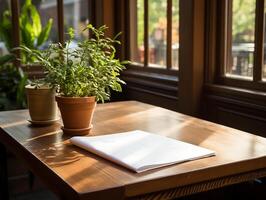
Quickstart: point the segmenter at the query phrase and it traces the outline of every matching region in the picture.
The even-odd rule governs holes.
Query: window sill
[[[266,91],[266,83],[265,81],[253,82],[250,78],[248,79],[236,77],[230,76],[232,77],[227,77],[223,76],[218,79],[218,84],[223,85],[229,88],[239,88],[239,90],[241,90],[240,88],[243,88],[243,90],[252,91],[261,91],[265,93]]]
[[[255,90],[248,89],[244,89],[236,87],[220,85],[212,84],[206,84],[204,88],[204,94],[207,95],[212,95],[225,97],[233,99],[236,99],[242,102],[248,102],[255,103],[258,105],[262,105],[266,106],[266,92]]]
[[[125,76],[132,76],[142,78],[147,78],[153,80],[157,80],[162,81],[169,82],[173,84],[177,84],[178,83],[178,79],[177,75],[172,75],[159,73],[147,71],[136,69],[129,69],[121,73]]]

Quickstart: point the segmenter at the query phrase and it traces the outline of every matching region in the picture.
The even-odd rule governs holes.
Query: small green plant
[[[70,97],[78,97],[95,96],[98,101],[103,101],[110,99],[110,89],[117,91],[122,91],[121,84],[125,84],[119,77],[120,73],[125,67],[128,61],[121,62],[115,58],[116,51],[114,45],[116,43],[120,44],[116,37],[113,39],[105,37],[105,31],[108,27],[104,26],[97,29],[89,24],[85,30],[89,30],[92,34],[92,37],[86,40],[79,42],[76,48],[70,48],[70,45],[74,37],[74,33],[73,28],[69,30],[70,39],[65,44],[55,43],[50,45],[47,49],[42,51],[29,49],[25,46],[21,46],[21,49],[26,52],[30,56],[35,56],[38,63],[44,67],[45,73],[45,81],[53,87],[57,88],[58,92],[63,96]]]

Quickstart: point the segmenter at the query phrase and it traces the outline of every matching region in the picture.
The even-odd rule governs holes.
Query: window
[[[64,29],[66,33],[68,31],[66,30],[70,27],[74,28],[76,36],[74,39],[76,41],[84,39],[87,37],[88,37],[88,32],[82,31],[85,28],[89,21],[88,16],[88,0],[65,0],[64,3],[64,19],[65,27]]]
[[[37,48],[45,48],[45,46],[49,44],[50,41],[59,42],[63,43],[67,36],[66,32],[69,27],[73,27],[77,35],[75,39],[79,40],[89,36],[87,32],[82,33],[82,31],[85,27],[85,26],[89,21],[89,8],[92,1],[84,0],[40,0],[31,0],[32,3],[36,8],[39,13],[41,23],[43,27],[47,24],[50,19],[52,19],[52,26],[51,31],[49,37],[46,42],[41,45],[37,45],[36,49]],[[21,28],[19,24],[20,19],[19,18],[22,12],[23,6],[26,0],[8,0],[10,1],[0,0],[1,5],[9,4],[13,14],[12,21],[14,28],[12,32],[12,39],[14,43],[13,45],[18,46],[21,44],[21,41],[25,41],[22,34],[19,33]],[[1,10],[5,8],[1,6]],[[26,21],[31,21],[30,19]],[[36,42],[33,43],[36,44]]]
[[[130,53],[130,57],[131,61],[133,61],[135,65],[146,68],[158,68],[166,70],[178,70],[178,61],[179,39],[179,0],[133,0],[129,2],[131,7],[130,20],[131,27],[130,38],[130,44],[131,48]]]
[[[32,0],[32,3],[36,8],[40,16],[40,18],[42,26],[43,27],[47,24],[50,19],[52,20],[52,27],[50,32],[49,37],[45,44],[43,44],[43,46],[47,46],[51,41],[58,41],[58,23],[57,25],[58,20],[57,7],[57,3],[56,1],[48,0],[41,0],[43,1],[36,0]],[[21,0],[23,1],[19,1],[19,5],[20,15],[22,12],[23,6],[25,2],[25,0]]]
[[[218,80],[223,84],[239,87],[266,91],[266,85],[265,81],[266,75],[266,70],[265,39],[265,0],[227,0],[219,2],[220,11],[224,17],[218,18],[218,23],[222,26],[218,27],[217,38],[221,37],[220,50],[220,59],[217,63],[220,67],[221,71]],[[222,33],[220,36],[218,32]]]
[[[231,45],[229,59],[230,59],[228,65],[226,69],[226,76],[240,76],[244,78],[251,78],[253,75],[254,58],[255,36],[255,18],[256,0],[232,0],[230,7],[230,12],[232,12],[231,18],[227,19],[232,20],[227,23],[230,24],[231,22],[231,31],[228,32],[228,38],[231,38]]]

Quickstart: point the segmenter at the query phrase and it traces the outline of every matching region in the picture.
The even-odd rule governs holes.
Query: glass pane
[[[256,0],[233,0],[232,11],[233,9],[232,16],[232,46],[231,48],[232,54],[229,61],[229,65],[226,70],[226,75],[236,75],[242,77],[252,77],[253,75],[254,48],[255,14]]]
[[[51,41],[58,41],[57,10],[57,5],[56,1],[50,0],[33,0],[31,1],[33,5],[34,5],[38,12],[39,18],[40,16],[41,29],[37,31],[36,27],[39,23],[38,22],[34,16],[34,10],[31,10],[30,5],[26,10],[25,7],[25,0],[21,0],[20,2],[19,0],[20,6],[20,20],[24,18],[23,17],[27,16],[28,19],[26,21],[30,24],[29,29],[25,28],[27,26],[23,25],[20,27],[21,33],[21,43],[31,48],[35,48],[42,49],[47,47]],[[51,21],[51,30],[47,32],[47,36],[46,38],[45,36],[43,40],[38,39],[41,34],[41,31],[45,29],[45,28],[48,24],[49,20]],[[29,35],[28,32],[30,33],[30,38],[26,36]]]
[[[53,21],[49,37],[47,44],[48,44],[51,42],[57,42],[58,40],[58,29],[57,6],[57,2],[53,0],[33,0],[33,2],[35,5],[38,1],[39,3],[38,10],[39,10],[41,17],[42,25],[44,26],[48,23],[49,19],[52,19]]]
[[[172,69],[174,69],[178,70],[179,66],[178,60],[179,46],[179,0],[173,0],[172,9]]]
[[[144,64],[144,0],[131,0],[130,3],[131,8],[130,11],[131,28],[130,37],[131,37],[130,42],[131,46],[130,47],[130,55],[131,61]]]
[[[162,68],[166,68],[166,46],[167,26],[167,19],[166,15],[167,11],[167,0],[149,0],[149,63],[154,67]]]
[[[9,3],[11,3],[7,0],[0,0],[0,23],[2,27],[4,23],[5,24],[6,24],[5,27],[9,27],[10,28],[5,28],[5,30],[0,32],[0,56],[4,55],[8,53],[8,49],[12,48],[11,47],[11,28],[10,11],[10,7]],[[3,22],[5,21],[4,20],[9,19],[9,24],[7,24]]]
[[[88,11],[89,7],[88,4],[88,0],[67,0],[69,1],[64,1],[64,14],[65,32],[67,33],[69,27],[70,29],[70,27],[74,28],[75,32],[75,39],[73,40],[79,41],[77,40],[82,40],[88,37],[88,31],[82,31],[86,26],[89,22],[88,16],[89,18]],[[68,36],[68,35],[66,33],[65,37],[67,40]]]

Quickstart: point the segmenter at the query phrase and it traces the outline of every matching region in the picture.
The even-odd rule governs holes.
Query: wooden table
[[[62,199],[91,199],[95,200],[116,199],[168,199],[183,196],[253,179],[266,176],[266,139],[237,130],[150,105],[132,101],[98,105],[94,118],[92,135],[101,135],[138,129],[159,134],[204,147],[216,151],[216,156],[174,165],[138,174],[103,159],[70,144],[67,135],[62,134],[59,124],[43,127],[32,127],[27,120],[29,118],[27,110],[0,112],[0,141],[18,156],[24,160],[26,165],[52,190]]]

